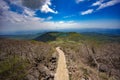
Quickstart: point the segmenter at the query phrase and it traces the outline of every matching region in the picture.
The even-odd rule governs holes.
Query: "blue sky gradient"
[[[5,32],[23,31],[36,30],[55,30],[56,28],[59,29],[72,29],[91,28],[120,28],[120,1],[118,0],[36,0],[36,2],[33,0],[27,0],[30,2],[26,3],[28,2],[21,0],[1,0],[0,7],[0,33]],[[34,8],[35,9],[31,8],[35,6],[37,5],[38,6]],[[29,4],[33,6],[31,7],[31,6],[27,5]]]

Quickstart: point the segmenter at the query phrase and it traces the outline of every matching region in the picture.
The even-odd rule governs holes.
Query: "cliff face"
[[[53,49],[52,47],[47,44],[42,42],[30,41],[26,41],[12,40],[4,39],[0,39],[0,80],[32,80],[47,79],[45,80],[53,79],[56,67],[57,55]]]

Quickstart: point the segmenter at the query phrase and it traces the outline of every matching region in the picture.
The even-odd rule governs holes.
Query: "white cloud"
[[[76,0],[76,3],[79,4],[79,3],[85,1],[83,0]]]
[[[50,20],[54,17],[50,16],[45,19],[46,20]]]
[[[119,3],[120,3],[120,0],[110,0],[110,1],[100,4],[100,5],[97,9],[97,10],[105,8],[111,6],[115,5]]]
[[[51,8],[49,7],[52,6],[51,0],[9,0],[10,3],[13,4],[17,5],[21,7],[26,7],[33,10],[37,10],[35,9],[39,10],[44,13],[48,13],[48,12],[56,14],[59,13]],[[55,6],[54,4],[53,6]]]
[[[1,0],[0,9],[1,13],[0,14],[0,23],[3,24],[2,22],[7,22],[5,23],[9,22],[14,23],[18,22],[16,23],[20,22],[24,22],[35,21],[42,21],[45,19],[42,18],[34,17],[35,14],[34,11],[25,7],[20,7],[24,9],[22,14],[18,14],[17,12],[10,11],[9,9],[9,5],[3,0]]]
[[[11,2],[9,3],[15,4],[21,6],[22,6],[22,0],[8,0]]]
[[[99,10],[107,7],[113,6],[119,3],[120,3],[120,0],[109,0],[105,2],[105,0],[99,0],[97,1],[90,6],[97,6],[99,7],[95,10]]]
[[[24,12],[22,12],[26,15],[31,16],[31,17],[35,15],[35,12],[30,9],[26,8],[24,8]]]
[[[42,6],[40,10],[42,11],[40,12],[48,13],[49,12],[57,14],[59,12],[52,10],[53,9],[49,8],[49,4],[46,4]]]
[[[92,6],[98,6],[102,4],[102,2],[100,1],[98,1],[94,3],[93,2]]]
[[[59,12],[55,11],[48,6],[51,6],[52,4],[50,0],[46,0],[46,3],[45,1],[44,6],[43,4],[40,10],[41,10],[41,11],[46,13],[50,12],[56,14]]]
[[[94,10],[93,9],[89,9],[80,13],[82,14],[80,15],[85,15],[93,13]]]
[[[51,0],[20,0],[23,2],[21,3],[24,7],[25,6],[33,10],[38,10],[39,8],[41,12],[46,13],[50,12],[51,13],[57,14],[58,12],[54,10],[51,8],[49,7],[52,6]]]
[[[21,9],[21,11],[19,10],[16,10],[16,13],[20,13],[18,12],[20,11],[22,14],[30,16],[34,16],[35,15],[35,11],[32,10],[28,8],[21,5],[21,0],[8,0],[10,1],[10,5],[13,4],[11,5],[15,5]],[[9,11],[11,10],[8,10],[10,8],[8,4],[3,0],[1,0],[0,6],[0,10],[4,11],[3,12],[7,10],[7,11]],[[12,12],[13,11],[11,11],[11,12]],[[9,14],[8,13],[8,15],[9,15]]]
[[[1,0],[0,3],[0,10],[4,11],[2,10],[8,10],[9,8],[9,7],[5,1]]]
[[[24,15],[23,15],[10,11],[4,11],[2,16],[0,16],[0,21],[9,22],[15,23],[18,22],[23,22],[36,21],[40,21],[44,19],[40,18],[30,16]]]

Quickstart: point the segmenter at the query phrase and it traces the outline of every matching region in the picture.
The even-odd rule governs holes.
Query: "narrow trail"
[[[59,54],[58,64],[57,65],[57,69],[54,80],[69,80],[69,77],[67,68],[66,61],[64,53],[60,48],[61,47],[57,47],[56,49]]]

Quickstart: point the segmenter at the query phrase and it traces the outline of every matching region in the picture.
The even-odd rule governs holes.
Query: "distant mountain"
[[[14,39],[21,40],[31,40],[43,34],[44,33],[39,33],[35,34],[30,34],[18,35],[0,35],[0,39],[1,38]]]
[[[66,38],[71,36],[69,34],[72,32],[74,32],[74,34],[79,35],[79,34],[81,35],[77,37],[80,38],[81,38],[85,37],[83,38],[88,37],[86,38],[90,37],[88,38],[92,37],[99,38],[102,40],[107,39],[109,40],[110,38],[110,40],[115,38],[119,38],[120,34],[120,29],[68,29],[66,30],[51,31],[39,31],[41,32],[37,31],[36,32],[34,31],[33,30],[32,34],[24,34],[24,31],[23,33],[18,35],[19,34],[5,35],[0,35],[0,38],[7,38],[11,39],[26,40],[32,40],[32,39],[34,40],[46,42],[49,41],[53,41],[57,39],[62,37],[62,38],[66,39],[64,38],[66,35]],[[80,40],[78,39],[74,37],[75,39]],[[73,38],[73,35],[72,36]]]
[[[38,33],[42,33],[53,32],[57,32],[55,31],[60,32],[75,32],[79,33],[88,32],[92,32],[106,34],[119,35],[120,35],[120,29],[119,28],[117,29],[104,29],[100,28],[102,29],[98,28],[85,28],[81,29],[61,29],[57,30],[59,29],[55,30],[38,30],[28,31],[24,31],[10,32],[0,32],[0,35],[33,35]]]
[[[57,38],[58,37],[62,36],[60,37],[65,36],[69,33],[61,32],[46,32],[48,33],[44,33],[44,34],[39,36],[34,39],[34,40],[46,42],[49,41],[55,41]]]
[[[61,30],[59,31],[70,32],[74,32],[83,33],[87,33],[89,32],[92,33],[90,32],[95,33],[93,32],[98,33],[105,34],[116,35],[120,35],[120,29],[107,29],[93,28],[87,28],[83,29],[73,29]]]
[[[47,42],[54,41],[62,40],[63,41],[77,41],[86,40],[89,41],[87,40],[93,41],[95,40],[100,41],[119,41],[120,43],[120,36],[116,35],[107,34],[103,34],[94,32],[86,32],[82,33],[72,32],[49,32],[45,33],[35,38],[34,40],[39,41]]]

